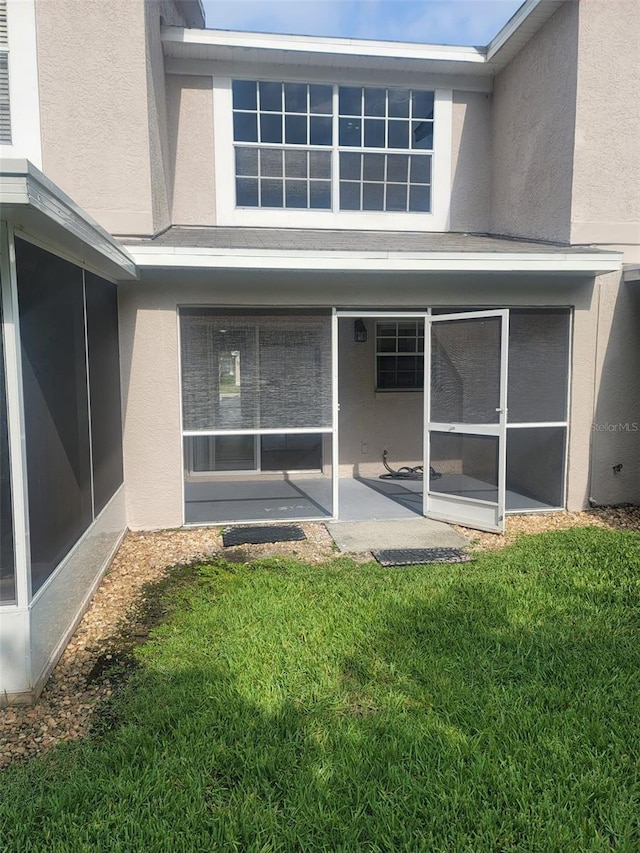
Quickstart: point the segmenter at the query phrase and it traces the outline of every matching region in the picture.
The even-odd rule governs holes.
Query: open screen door
[[[424,489],[425,513],[429,517],[478,529],[499,532],[504,530],[506,457],[506,399],[508,343],[508,310],[496,310],[430,316],[429,381],[425,425],[425,482],[429,486]]]

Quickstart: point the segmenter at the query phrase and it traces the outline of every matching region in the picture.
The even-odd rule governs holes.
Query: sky
[[[421,42],[425,43],[485,46],[522,4],[523,0],[395,0],[204,0],[207,27],[264,32]]]

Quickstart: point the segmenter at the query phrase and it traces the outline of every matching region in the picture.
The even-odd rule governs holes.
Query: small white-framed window
[[[421,391],[424,386],[424,361],[425,329],[423,320],[397,320],[376,321],[376,348],[375,352],[376,372],[376,391]]]
[[[448,229],[448,199],[451,183],[451,91],[432,88],[393,87],[262,79],[214,78],[214,128],[217,222],[221,225],[372,229],[437,231]]]

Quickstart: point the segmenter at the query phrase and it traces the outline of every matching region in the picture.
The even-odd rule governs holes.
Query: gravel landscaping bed
[[[219,527],[128,534],[70,642],[49,679],[35,707],[13,706],[0,708],[0,767],[44,752],[55,744],[80,738],[90,731],[96,712],[117,687],[119,679],[112,680],[102,672],[113,664],[127,667],[127,661],[117,661],[123,629],[130,640],[144,641],[149,613],[144,609],[149,586],[166,579],[169,567],[190,563],[223,552],[227,560],[241,562],[277,555],[294,555],[307,562],[321,562],[336,554],[333,541],[323,524],[303,524],[308,540],[222,549]],[[514,516],[508,517],[506,535],[499,536],[456,528],[470,539],[472,549],[504,547],[520,535],[577,526],[595,525],[612,529],[640,529],[640,507],[592,509],[585,512]]]

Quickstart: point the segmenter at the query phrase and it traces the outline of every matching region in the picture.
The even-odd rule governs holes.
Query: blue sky
[[[388,0],[204,0],[207,27],[267,32],[411,41],[444,44],[486,45],[521,5],[522,0]]]

